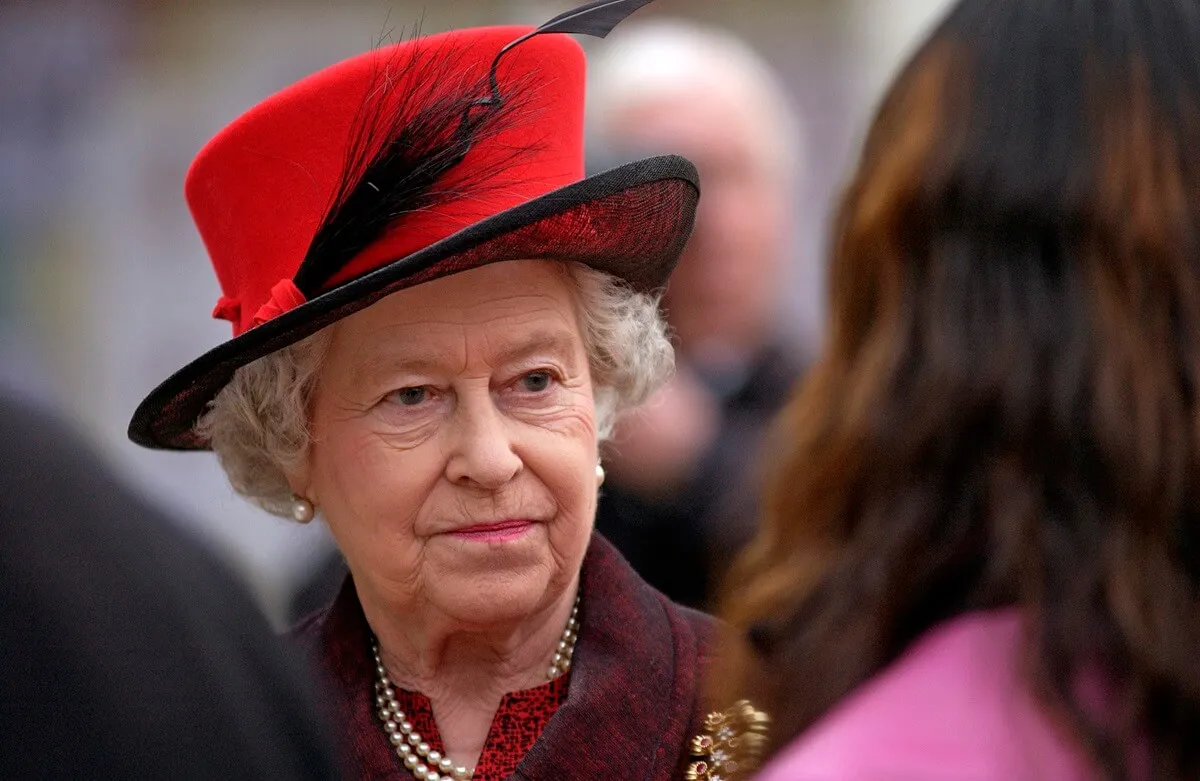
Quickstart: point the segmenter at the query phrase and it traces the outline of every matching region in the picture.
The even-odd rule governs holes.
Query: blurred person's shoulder
[[[114,594],[121,588],[147,589],[147,609],[169,605],[194,618],[223,606],[247,611],[258,620],[264,620],[239,580],[202,542],[120,481],[62,414],[43,403],[0,386],[0,542],[5,567],[21,567],[40,582],[50,583],[69,572],[63,587],[74,588],[77,581],[89,575],[124,573],[111,585]],[[196,599],[199,588],[217,601]]]
[[[245,588],[216,556],[115,478],[70,425],[51,412],[0,388],[0,585],[6,596],[0,603],[0,718],[7,726],[0,744],[0,766],[16,777],[337,778],[337,766],[314,689],[301,661],[281,646]]]
[[[1019,778],[1037,778],[1052,781],[1082,781],[1093,777],[1068,737],[1035,700],[1020,671],[1022,629],[1019,614],[1013,610],[972,613],[934,627],[896,661],[849,696],[777,755],[759,777],[760,781],[889,781],[896,779],[921,779],[925,781],[1008,781]]]

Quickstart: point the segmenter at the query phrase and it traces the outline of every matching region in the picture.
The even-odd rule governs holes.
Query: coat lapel
[[[571,689],[567,697],[515,774],[514,778],[541,781],[552,779],[675,779],[693,729],[698,728],[698,691],[705,638],[697,637],[697,625],[706,629],[711,620],[674,605],[640,579],[609,543],[596,535],[584,564],[580,638],[572,667]]]

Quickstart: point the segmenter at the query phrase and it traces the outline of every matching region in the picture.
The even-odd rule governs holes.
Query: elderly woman
[[[692,166],[677,156],[644,160],[585,180],[582,176],[583,52],[565,35],[490,27],[420,38],[363,55],[315,74],[251,109],[205,146],[188,174],[186,195],[224,291],[214,315],[233,321],[234,337],[172,376],[143,402],[131,425],[131,438],[152,448],[215,449],[235,488],[270,511],[303,522],[323,517],[347,561],[351,576],[332,607],[298,627],[329,675],[354,777],[440,779],[678,778],[697,723],[695,695],[710,619],[675,606],[645,585],[591,526],[603,475],[597,448],[620,412],[638,403],[665,380],[673,362],[656,299],[690,231],[698,193]]]

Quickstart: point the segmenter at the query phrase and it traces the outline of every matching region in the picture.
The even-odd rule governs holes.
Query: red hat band
[[[526,27],[493,27],[428,36],[369,52],[325,69],[270,97],[228,126],[203,148],[187,174],[185,195],[224,292],[212,315],[232,322],[235,336],[304,303],[307,299],[423,249],[475,223],[577,181],[584,176],[583,131],[585,64],[582,48],[568,36],[553,34],[535,36],[507,53],[498,65],[497,82],[510,116],[473,140],[463,158],[436,179],[436,197],[391,219],[385,231],[311,283],[296,285],[298,272],[349,181],[363,173],[354,169],[355,152],[376,152],[388,135],[380,127],[394,128],[433,103],[453,104],[452,98],[486,99],[488,70],[502,48],[531,29]]]

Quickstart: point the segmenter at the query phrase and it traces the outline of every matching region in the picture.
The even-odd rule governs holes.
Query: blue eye
[[[424,386],[403,388],[394,392],[393,396],[401,405],[408,406],[414,406],[420,404],[426,399],[427,393]]]
[[[538,371],[527,374],[521,378],[521,382],[525,390],[531,392],[542,392],[548,388],[552,379],[549,372],[541,371]]]

